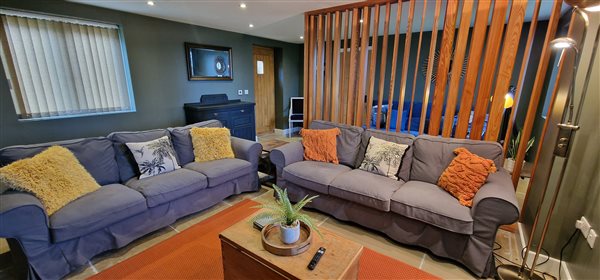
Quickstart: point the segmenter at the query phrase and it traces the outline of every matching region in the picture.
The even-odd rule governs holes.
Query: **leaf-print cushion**
[[[468,207],[472,207],[472,201],[476,193],[483,185],[486,181],[489,174],[496,172],[496,167],[493,161],[479,156],[472,153],[465,148],[461,147],[454,150],[457,155],[441,175],[438,181],[438,185],[458,199],[461,204]]]
[[[397,174],[402,162],[403,156],[409,145],[401,144],[387,141],[371,136],[369,139],[369,143],[366,150],[364,158],[359,168],[359,169],[388,177],[393,179],[398,180]]]
[[[168,136],[164,136],[157,139],[145,142],[133,142],[125,143],[133,155],[138,166],[141,175],[140,175],[139,179],[145,178],[172,171],[180,168],[175,156],[175,151],[171,142]]]

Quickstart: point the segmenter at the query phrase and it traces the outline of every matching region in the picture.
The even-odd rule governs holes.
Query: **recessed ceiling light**
[[[250,28],[253,28],[254,26],[251,22],[249,25]]]
[[[360,19],[359,22],[362,23],[363,23],[363,19]]]
[[[240,3],[240,8],[245,9],[247,7],[245,3],[241,2],[243,3]]]
[[[147,1],[147,5],[152,6],[156,5],[155,4],[154,1]]]
[[[304,36],[301,35],[300,38],[302,41],[304,38]]]

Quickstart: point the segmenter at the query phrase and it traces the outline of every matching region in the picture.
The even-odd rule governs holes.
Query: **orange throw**
[[[250,200],[245,200],[233,206],[146,250],[90,278],[91,279],[223,279],[222,260],[219,233],[227,228],[258,210],[250,207],[259,204]],[[360,260],[359,279],[441,279],[428,273],[373,251],[365,248]]]

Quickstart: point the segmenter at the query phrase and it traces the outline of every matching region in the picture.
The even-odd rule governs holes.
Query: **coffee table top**
[[[363,250],[363,246],[355,242],[339,236],[324,228],[319,228],[325,239],[321,239],[317,233],[313,233],[313,239],[309,249],[305,252],[295,256],[280,256],[272,254],[264,249],[261,242],[261,235],[260,231],[253,227],[250,221],[252,216],[242,221],[237,223],[220,233],[221,239],[237,247],[268,265],[272,265],[280,270],[290,274],[299,279],[338,279],[343,276],[352,264],[356,264]],[[320,260],[316,268],[312,271],[307,268],[307,266],[319,247],[323,247],[327,250]]]

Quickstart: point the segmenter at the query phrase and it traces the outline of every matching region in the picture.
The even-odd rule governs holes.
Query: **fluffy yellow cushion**
[[[72,201],[86,194],[101,188],[95,180],[86,170],[72,153],[68,149],[58,146],[53,146],[30,158],[24,159],[16,161],[4,167],[0,168],[0,183],[4,184],[8,187],[16,190],[29,192],[35,195],[45,207],[48,217]]]
[[[228,128],[209,128],[203,127],[201,128],[195,127],[190,129],[190,133],[192,140],[194,153],[196,162],[204,162],[214,160],[229,158],[234,158],[234,153],[232,147],[231,147],[230,132]]]

